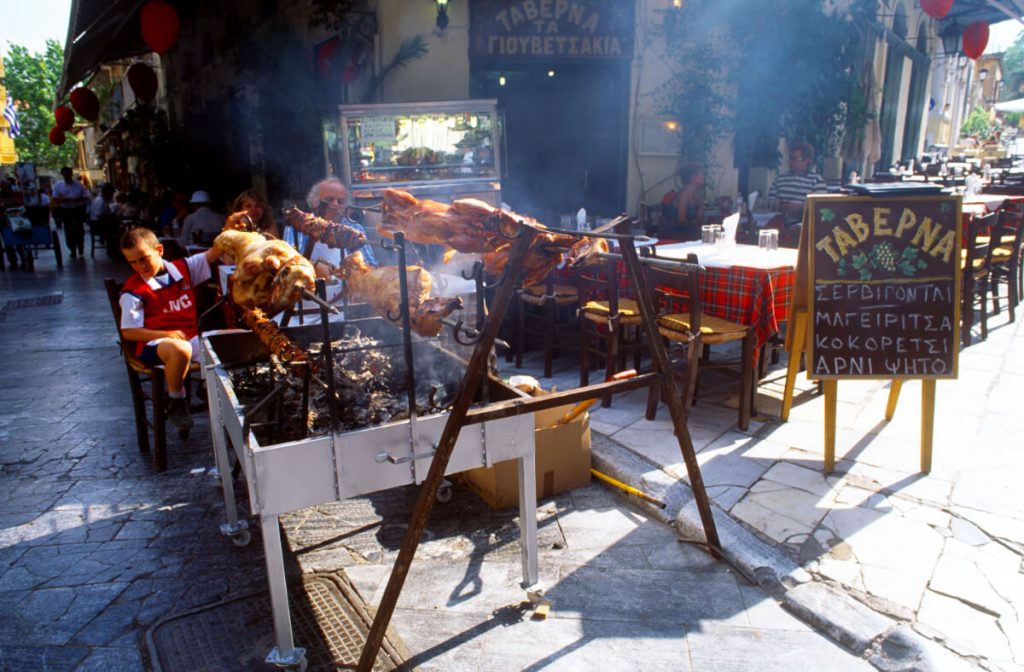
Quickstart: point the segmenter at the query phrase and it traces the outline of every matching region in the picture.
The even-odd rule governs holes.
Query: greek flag
[[[3,114],[9,125],[9,136],[12,140],[20,135],[20,125],[18,121],[18,114],[14,106],[14,99],[8,95],[6,105]]]

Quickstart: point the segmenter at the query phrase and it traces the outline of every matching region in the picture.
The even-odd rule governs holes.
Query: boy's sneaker
[[[168,421],[180,430],[188,430],[194,425],[192,420],[186,399],[169,398],[168,403]]]

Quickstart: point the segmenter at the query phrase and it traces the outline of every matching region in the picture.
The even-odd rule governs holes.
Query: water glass
[[[728,242],[724,231],[721,227],[717,227],[714,233],[714,243],[718,251],[724,251],[727,247]]]
[[[758,240],[758,245],[759,249],[764,250],[770,250],[770,243],[771,233],[774,231],[771,229],[763,229],[759,231]]]
[[[771,251],[778,250],[779,246],[779,231],[776,229],[769,229],[768,232],[769,232],[768,249]]]
[[[716,243],[716,232],[722,230],[722,227],[718,225],[704,225],[702,228],[702,245],[712,245]]]
[[[576,230],[575,217],[572,215],[560,215],[560,228],[564,230]]]

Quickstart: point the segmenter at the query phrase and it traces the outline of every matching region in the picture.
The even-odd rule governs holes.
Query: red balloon
[[[60,105],[54,109],[54,115],[56,123],[56,127],[63,131],[70,130],[74,122],[74,112],[66,106]]]
[[[64,144],[66,139],[64,131],[59,128],[55,126],[49,132],[49,140],[51,144],[59,146]]]
[[[152,0],[144,5],[140,12],[140,25],[142,36],[147,45],[156,53],[163,54],[170,50],[177,40],[180,27],[180,20],[176,9],[168,3],[161,0]]]
[[[920,4],[923,11],[932,18],[938,19],[942,19],[948,14],[952,7],[954,0],[920,0]]]
[[[158,82],[157,75],[151,67],[144,63],[140,62],[136,62],[131,65],[127,72],[127,79],[136,97],[142,102],[147,103],[155,98],[158,86]]]
[[[963,51],[970,59],[977,59],[985,52],[989,38],[989,26],[987,22],[979,20],[970,24],[965,28],[962,39],[963,43]]]
[[[99,101],[95,94],[87,88],[83,87],[79,87],[71,91],[69,98],[70,104],[77,114],[84,119],[90,121],[97,121],[99,113]]]

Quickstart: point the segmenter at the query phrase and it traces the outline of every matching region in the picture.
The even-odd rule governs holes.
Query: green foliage
[[[986,138],[990,133],[990,113],[979,107],[975,107],[965,121],[961,128],[960,137],[974,136],[980,138]]]
[[[55,124],[52,111],[56,91],[63,68],[63,50],[60,44],[53,40],[47,40],[45,53],[31,53],[23,46],[12,43],[4,58],[5,80],[8,95],[15,100],[18,108],[21,133],[14,141],[20,161],[34,161],[37,167],[57,170],[64,165],[74,165],[76,146],[71,135],[62,147],[50,144],[48,137],[49,131]]]
[[[665,111],[681,121],[681,157],[707,163],[716,142],[734,132],[738,162],[772,166],[778,165],[777,143],[780,135],[812,142],[820,156],[837,155],[859,143],[870,117],[859,77],[866,57],[867,25],[874,20],[875,0],[850,0],[848,9],[827,14],[816,5],[800,0],[735,0],[729,3],[685,2],[682,8],[665,10],[663,28],[669,60],[676,72],[661,92]]]
[[[1022,115],[1020,112],[1006,112],[1002,113],[1002,117],[1006,126],[1013,128],[1018,128],[1020,124],[1020,120]]]
[[[413,61],[421,59],[429,53],[429,49],[422,35],[416,35],[403,41],[393,58],[379,73],[373,73],[364,96],[364,101],[372,101],[376,95],[380,86],[386,78],[396,70],[406,66]]]
[[[1024,71],[1024,31],[1020,31],[1012,45],[1004,52],[1003,59],[1003,66],[1004,75],[1011,73],[1020,72]]]

